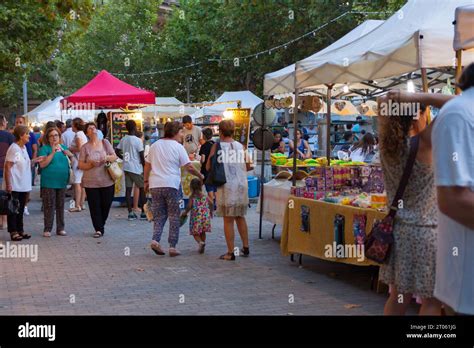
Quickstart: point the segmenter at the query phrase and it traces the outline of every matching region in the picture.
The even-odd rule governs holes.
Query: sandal
[[[161,255],[165,255],[165,253],[161,247],[160,244],[155,241],[150,244],[150,248],[156,253],[154,254]]]
[[[229,252],[225,254],[224,254],[219,257],[220,260],[233,261],[235,261],[235,254],[233,253],[229,253]]]
[[[243,257],[248,257],[250,252],[249,251],[249,247],[244,247],[239,251],[241,252]]]
[[[77,207],[69,209],[69,212],[80,212],[82,210],[81,207]]]
[[[99,238],[103,235],[102,234],[100,231],[96,231],[94,235],[92,236],[95,238]]]
[[[207,243],[201,242],[200,241],[198,251],[201,255],[202,254],[205,252],[205,248],[206,244]]]
[[[11,232],[11,240],[14,241],[20,241],[24,238],[17,232],[13,232],[12,234]]]
[[[47,237],[47,238],[51,237],[51,232],[44,232],[43,235],[43,237]]]
[[[23,239],[30,239],[31,237],[31,235],[27,233],[21,232],[22,233],[18,233],[22,236]]]
[[[169,248],[169,251],[168,252],[170,257],[175,257],[181,255],[181,253],[175,248]]]

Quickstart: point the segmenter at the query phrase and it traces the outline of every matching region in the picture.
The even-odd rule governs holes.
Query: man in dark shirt
[[[3,172],[5,161],[6,153],[9,147],[14,141],[14,137],[11,133],[7,131],[7,123],[6,117],[2,114],[0,114],[0,186],[3,181]],[[0,221],[1,227],[2,229],[6,228],[6,222],[7,218],[6,215],[2,215]]]
[[[3,179],[3,172],[6,153],[9,147],[14,141],[14,137],[11,133],[6,130],[8,122],[7,123],[6,117],[2,114],[0,114],[0,184]]]
[[[209,157],[210,152],[213,145],[215,141],[212,140],[213,132],[211,128],[206,128],[202,130],[202,134],[205,141],[205,143],[201,145],[200,149],[199,154],[201,158],[201,172],[204,177],[204,183],[207,178],[208,174],[206,168],[206,163]],[[214,202],[214,192],[216,192],[216,187],[209,185],[205,185],[209,198]]]

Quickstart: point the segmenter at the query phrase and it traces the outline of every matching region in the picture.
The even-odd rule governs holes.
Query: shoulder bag
[[[211,161],[210,163],[210,170],[208,176],[206,180],[206,184],[218,187],[226,184],[226,177],[225,173],[224,164],[222,161],[219,161],[219,156],[222,152],[220,141],[216,142],[216,151],[214,155],[207,160]]]
[[[113,162],[106,162],[105,167],[107,171],[111,178],[114,182],[121,178],[123,174],[123,171],[119,164],[117,160]],[[107,153],[106,146],[104,140],[105,140],[104,138],[103,143],[104,149],[107,155]]]
[[[367,258],[381,264],[385,262],[390,254],[391,246],[393,243],[393,231],[394,219],[398,210],[397,206],[399,201],[402,197],[408,183],[414,164],[419,144],[419,136],[415,136],[410,139],[410,150],[406,165],[396,193],[391,205],[389,214],[382,220],[375,223],[364,245],[365,255]]]
[[[68,163],[69,171],[69,175],[68,184],[71,185],[75,183],[75,175],[72,167],[72,163],[70,159],[67,155],[65,155],[67,159]]]

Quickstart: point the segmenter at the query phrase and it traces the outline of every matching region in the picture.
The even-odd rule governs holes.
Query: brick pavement
[[[278,241],[270,239],[272,225],[264,223],[264,239],[258,240],[258,216],[253,205],[248,215],[251,257],[246,258],[239,257],[234,263],[216,259],[226,250],[221,218],[213,219],[213,232],[209,235],[205,255],[196,252],[196,244],[185,227],[181,229],[179,248],[183,254],[176,258],[156,256],[148,247],[151,236],[151,224],[145,221],[127,221],[127,210],[114,203],[106,229],[105,238],[92,239],[92,227],[88,211],[77,213],[66,212],[66,237],[53,236],[48,239],[42,237],[43,216],[40,210],[39,196],[36,187],[29,208],[31,216],[25,216],[26,230],[34,236],[21,244],[38,244],[38,262],[25,259],[1,259],[0,284],[0,315],[139,315],[362,315],[374,315],[382,313],[386,296],[370,291],[371,270],[304,257],[302,267],[280,254]],[[0,241],[9,240],[6,231],[0,231]],[[349,304],[356,304],[360,307],[345,308]],[[294,303],[289,303],[290,294],[294,296]],[[163,240],[167,239],[167,228]],[[124,255],[130,249],[130,256]]]

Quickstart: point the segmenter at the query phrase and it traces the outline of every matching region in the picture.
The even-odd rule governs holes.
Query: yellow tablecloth
[[[375,220],[384,218],[387,214],[373,209],[367,209],[324,202],[290,196],[285,212],[281,240],[281,251],[284,256],[296,253],[301,254],[308,255],[330,261],[339,262],[361,266],[376,265],[378,264],[367,259],[358,262],[357,258],[343,258],[325,257],[326,245],[333,245],[334,241],[334,220],[336,213],[345,216],[344,235],[345,244],[355,244],[355,240],[353,232],[353,216],[356,214],[363,214],[367,216],[366,230],[366,234],[369,234]],[[300,231],[301,223],[301,205],[309,207],[310,211],[310,233]]]

